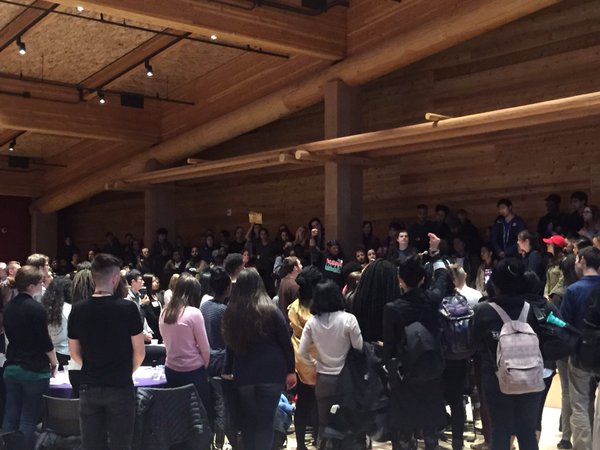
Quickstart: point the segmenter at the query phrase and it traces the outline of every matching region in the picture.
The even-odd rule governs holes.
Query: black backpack
[[[405,333],[406,339],[401,361],[400,375],[403,380],[416,383],[429,381],[441,378],[445,365],[440,343],[424,325],[420,321],[416,321],[405,327]]]
[[[473,322],[474,312],[465,297],[459,293],[454,293],[453,295],[443,299],[439,310],[440,318],[442,349],[443,349],[445,358],[449,360],[460,360],[469,358],[474,354],[476,347],[473,335]]]

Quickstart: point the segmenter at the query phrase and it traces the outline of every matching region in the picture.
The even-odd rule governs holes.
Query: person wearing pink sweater
[[[210,356],[210,347],[206,332],[203,315],[198,307],[201,297],[200,283],[193,277],[189,275],[182,275],[176,283],[172,299],[162,312],[159,321],[159,327],[166,349],[165,373],[169,387],[177,387],[189,384],[194,385],[207,411],[210,411],[210,397],[208,379],[206,369],[208,365]]]

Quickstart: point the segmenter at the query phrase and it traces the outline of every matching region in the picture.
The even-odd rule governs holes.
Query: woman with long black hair
[[[279,309],[266,293],[264,284],[258,272],[254,269],[242,269],[234,286],[223,319],[223,336],[228,349],[223,379],[232,380],[236,398],[236,406],[245,450],[266,450],[272,448],[274,416],[282,390],[293,388],[296,384],[294,354],[285,318]]]
[[[539,294],[543,296],[544,288],[546,283],[547,269],[548,263],[542,252],[540,239],[536,233],[532,233],[527,230],[522,230],[518,235],[517,245],[525,264],[526,270],[534,272],[538,277],[540,281],[540,290]]]

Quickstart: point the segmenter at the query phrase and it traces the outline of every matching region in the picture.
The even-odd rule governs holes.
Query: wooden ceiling
[[[16,149],[9,155],[33,157],[38,165],[29,170],[16,169],[8,184],[0,180],[0,194],[39,196],[35,205],[43,212],[55,211],[150,170],[184,163],[189,156],[322,101],[324,83],[339,78],[352,85],[359,85],[557,2],[559,0],[436,0],[349,0],[349,6],[328,0],[333,6],[321,14],[307,15],[246,0],[62,0],[57,3],[25,0],[0,1],[0,156],[9,154],[7,145],[16,138]],[[120,106],[121,94],[127,92],[145,96],[144,109]],[[302,9],[300,0],[274,0],[270,2]],[[27,44],[27,54],[19,55],[16,38]],[[143,65],[148,59],[155,75],[149,78]],[[98,103],[98,90],[106,96],[107,104]]]

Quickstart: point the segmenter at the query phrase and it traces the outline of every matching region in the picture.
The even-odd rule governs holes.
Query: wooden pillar
[[[52,258],[57,256],[58,236],[57,212],[46,214],[36,210],[31,210],[31,253],[41,253],[49,256]]]
[[[167,186],[154,186],[145,190],[145,217],[144,240],[145,245],[150,248],[156,237],[156,230],[162,227],[167,229],[168,233],[168,238],[171,243],[174,243],[176,234],[175,221],[175,203],[174,188]]]
[[[331,162],[325,162],[325,223],[326,235],[328,239],[338,238],[347,256],[351,255],[356,247],[361,243],[361,234],[363,215],[363,170],[361,166]],[[360,133],[360,105],[358,88],[349,87],[342,80],[334,80],[327,83],[325,87],[325,139],[345,136]]]

